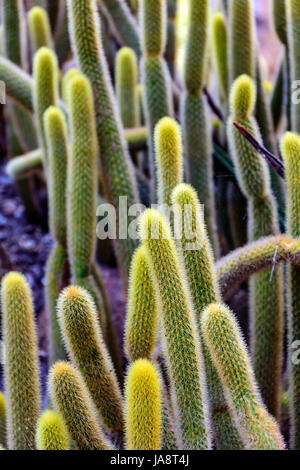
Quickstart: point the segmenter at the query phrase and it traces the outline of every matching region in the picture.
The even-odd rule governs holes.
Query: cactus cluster
[[[0,393],[0,450],[164,450],[300,450],[300,370],[298,365],[300,289],[300,116],[291,91],[299,69],[300,0],[272,0],[272,25],[284,49],[273,86],[267,79],[256,33],[254,0],[219,1],[185,0],[188,13],[186,33],[181,47],[180,18],[175,18],[179,0],[86,0],[48,1],[2,0],[0,14],[0,80],[5,82],[7,101],[0,127],[6,129],[8,156],[7,177],[15,181],[29,221],[49,230],[51,241],[44,277],[44,317],[36,322],[33,278],[11,270],[1,280],[1,320],[3,347],[3,389]],[[40,352],[47,338],[47,372],[40,374]],[[184,52],[183,64],[176,56],[180,46]]]

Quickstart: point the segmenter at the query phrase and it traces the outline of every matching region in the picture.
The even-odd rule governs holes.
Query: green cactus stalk
[[[101,0],[107,11],[108,12],[110,21],[113,23],[114,29],[120,41],[123,46],[127,46],[134,50],[137,56],[140,56],[141,51],[140,42],[140,35],[138,25],[128,6],[124,0]]]
[[[211,23],[212,25],[212,36],[211,40],[212,54],[216,75],[221,96],[223,100],[228,101],[228,69],[227,46],[227,33],[226,20],[224,14],[220,12],[216,12],[212,17]]]
[[[146,253],[156,293],[157,308],[161,315],[163,337],[166,356],[171,382],[175,413],[178,428],[182,433],[181,437],[183,449],[210,449],[211,441],[207,410],[205,381],[199,340],[196,328],[196,322],[186,286],[185,279],[176,251],[175,243],[172,238],[170,228],[160,213],[150,208],[143,213],[141,220],[141,237]],[[177,361],[181,355],[183,361]]]
[[[298,364],[293,362],[293,353],[300,334],[299,309],[300,299],[299,294],[300,290],[300,267],[290,263],[288,270],[288,352],[289,356],[288,361],[290,400],[290,424],[291,428],[290,447],[293,449],[300,449],[300,411],[298,406],[300,393],[300,373]],[[300,137],[296,134],[290,133],[286,133],[283,138],[281,144],[281,149],[284,161],[287,189],[287,231],[290,236],[298,239],[300,236],[300,226],[299,195],[300,187],[298,178],[300,167],[299,150],[300,152]]]
[[[66,362],[58,362],[52,367],[49,377],[49,383],[51,392],[51,396],[59,412],[63,419],[70,437],[78,450],[113,450],[112,444],[107,440],[100,428],[97,421],[97,414],[87,388],[82,378],[76,369],[70,364]]]
[[[9,60],[2,56],[0,56],[0,79],[5,83],[6,87],[6,92],[8,97],[24,107],[26,109],[32,112],[33,111],[32,88],[33,86],[31,77],[19,67]]]
[[[266,236],[275,235],[279,233],[276,202],[272,194],[270,186],[270,179],[267,165],[260,155],[244,138],[234,126],[234,122],[244,126],[260,141],[261,138],[257,123],[252,114],[255,105],[256,95],[255,85],[252,79],[246,75],[242,75],[233,84],[231,94],[231,114],[228,120],[228,138],[240,188],[248,200],[248,240],[252,242]],[[282,266],[275,269],[265,269],[250,279],[251,341],[251,349],[256,377],[264,400],[268,409],[274,416],[278,417],[280,401],[280,382],[283,346],[283,275]]]
[[[159,372],[156,366],[146,359],[139,359],[132,364],[129,369],[126,381],[125,397],[126,415],[126,450],[161,450],[162,425],[161,380]]]
[[[123,424],[122,401],[121,393],[119,388],[111,360],[109,356],[99,327],[96,309],[92,299],[88,293],[81,288],[71,286],[64,290],[59,298],[58,305],[58,312],[65,343],[70,355],[80,371],[83,377],[104,424],[109,431],[118,431],[122,430]]]
[[[156,188],[156,180],[154,160],[154,152],[153,143],[155,126],[164,116],[173,116],[173,106],[171,92],[172,87],[168,68],[163,56],[166,45],[166,0],[141,0],[139,9],[142,41],[142,53],[143,51],[141,66],[142,74],[143,98],[145,110],[145,115],[148,132],[149,160],[149,168],[152,175],[154,188]]]
[[[29,30],[31,39],[32,51],[34,54],[40,47],[45,47],[52,48],[52,42],[51,29],[48,15],[46,9],[36,6],[30,9],[28,14],[28,18]]]
[[[138,106],[137,91],[138,69],[136,56],[133,50],[127,47],[123,47],[119,51],[116,58],[116,93],[122,121],[124,128],[135,128],[138,124]]]
[[[76,76],[80,74],[80,72],[76,67],[72,67],[64,74],[62,82],[62,98],[64,102],[64,103],[68,105],[68,87],[71,80]]]
[[[287,4],[285,1],[279,0],[272,0],[272,15],[274,28],[276,32],[278,37],[282,43],[282,44],[287,45],[288,40],[287,39]]]
[[[280,64],[276,77],[275,82],[272,93],[271,98],[270,107],[271,105],[271,114],[274,125],[275,132],[277,132],[282,122],[283,117],[285,112],[285,104],[284,99],[286,91],[285,75],[286,71],[286,58],[284,57]]]
[[[16,180],[20,178],[21,179],[35,172],[39,172],[42,168],[42,162],[41,151],[38,149],[23,155],[15,157],[8,162],[6,166],[6,171],[10,176]]]
[[[37,340],[31,291],[26,279],[19,273],[12,272],[3,277],[1,289],[1,300],[3,316],[3,326],[5,353],[5,384],[7,396],[7,421],[8,447],[12,450],[35,450],[35,432],[40,410],[38,356]]]
[[[205,78],[207,59],[208,39],[209,17],[209,5],[207,0],[189,0],[189,22],[188,35],[184,68],[184,77],[185,91],[183,98],[181,114],[182,114],[184,150],[186,158],[187,177],[192,186],[197,190],[198,196],[205,209],[205,219],[214,250],[215,256],[219,257],[219,246],[217,232],[215,210],[215,203],[213,183],[212,150],[211,130],[209,121],[207,117],[208,112],[205,98],[202,93],[205,82]]]
[[[4,395],[1,391],[0,394],[0,445],[6,446],[7,442],[7,431],[6,427],[7,417],[7,409],[6,400]]]
[[[220,301],[220,294],[214,268],[214,262],[210,244],[204,223],[204,215],[198,200],[196,192],[191,186],[184,184],[179,184],[173,192],[172,199],[175,209],[175,235],[178,239],[177,245],[184,264],[194,307],[199,333],[201,339],[201,332],[200,323],[203,310],[213,302]],[[213,365],[205,343],[202,338],[202,345],[211,409],[211,414],[216,442],[219,449],[241,449],[242,445],[236,429],[231,419],[224,395],[221,382]]]
[[[174,415],[171,404],[171,400],[168,392],[165,385],[162,380],[162,430],[162,435],[161,450],[166,450],[168,451],[173,450],[177,450],[179,449],[176,429]]]
[[[243,74],[248,74],[251,78],[255,78],[255,28],[254,21],[253,0],[237,0],[229,2],[229,26],[228,30],[229,34],[228,43],[228,61],[230,77],[229,78],[229,87],[236,78]]]
[[[173,189],[183,181],[183,162],[181,136],[181,131],[180,127],[174,119],[166,117],[161,119],[156,126],[154,136],[156,160],[157,163],[158,197],[159,204],[168,206],[172,206],[171,196]]]
[[[58,102],[58,68],[57,59],[53,51],[46,47],[42,47],[35,53],[33,67],[34,88],[33,92],[34,110],[36,115],[38,132],[41,145],[43,149],[43,163],[47,174],[48,157],[47,154],[47,142],[44,127],[44,112],[51,106],[57,106]]]
[[[143,358],[151,360],[155,347],[157,330],[157,311],[154,293],[154,289],[144,247],[140,246],[135,253],[132,262],[129,286],[127,313],[125,332],[125,350],[128,358],[131,362]]]
[[[59,414],[52,410],[48,409],[41,416],[38,422],[36,437],[36,444],[37,450],[51,451],[62,451],[69,450],[69,440],[66,428],[64,422]]]
[[[71,43],[81,69],[90,80],[94,91],[94,96],[98,138],[100,151],[100,161],[102,174],[105,175],[103,182],[104,188],[108,201],[114,205],[117,210],[117,230],[124,221],[119,216],[118,209],[121,196],[127,196],[128,207],[138,202],[138,194],[131,163],[123,135],[119,117],[116,110],[115,101],[105,59],[102,52],[100,28],[95,0],[68,0],[68,6],[71,35]],[[115,240],[115,245],[118,262],[125,288],[127,287],[129,269],[132,256],[137,245],[137,241],[129,237]]]
[[[171,77],[176,78],[176,69],[177,49],[177,45],[176,22],[177,0],[167,0],[167,12],[168,16],[167,25],[167,38],[165,54],[165,58],[167,62],[169,70]]]
[[[204,312],[201,320],[203,335],[215,366],[227,392],[226,396],[234,418],[244,442],[245,447],[251,450],[285,450],[285,445],[277,424],[273,417],[267,413],[256,386],[252,369],[245,345],[235,318],[229,309],[219,304],[211,304]]]
[[[3,0],[1,9],[3,25],[3,37],[4,53],[7,58],[19,66],[24,65],[25,57],[24,58],[25,50],[25,45],[24,40],[25,36],[24,25],[21,20],[23,13],[24,15],[23,6],[23,0]]]
[[[290,78],[290,87],[295,91],[295,85],[297,89],[297,80],[299,80],[300,72],[300,65],[299,67],[300,59],[299,47],[300,33],[299,29],[300,11],[300,5],[299,1],[295,0],[287,0],[286,3],[287,27],[288,46],[289,54]],[[300,114],[299,107],[297,103],[297,99],[293,99],[291,107],[291,121],[292,131],[299,134],[300,132]]]

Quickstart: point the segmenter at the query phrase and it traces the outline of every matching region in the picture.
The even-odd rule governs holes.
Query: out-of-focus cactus
[[[110,431],[120,431],[123,426],[122,399],[112,363],[103,340],[102,334],[99,327],[96,309],[92,299],[88,293],[81,288],[72,286],[65,289],[61,294],[58,304],[58,312],[60,319],[64,339],[68,350],[74,362],[80,371],[83,377],[104,424]]]
[[[51,30],[48,16],[47,11],[43,8],[36,6],[29,11],[28,16],[29,29],[31,38],[32,52],[35,53],[38,49],[42,47],[46,47],[51,48],[52,44]]]
[[[104,435],[99,426],[97,420],[97,415],[91,398],[84,382],[77,370],[70,364],[66,362],[57,362],[50,371],[49,381],[51,396],[65,423],[69,435],[72,441],[79,450],[112,450],[113,448]]]
[[[5,355],[5,384],[7,395],[7,437],[9,449],[14,450],[33,450],[35,446],[35,434],[40,408],[39,386],[38,355],[37,342],[31,290],[26,280],[20,273],[11,272],[4,277],[1,288],[1,301],[3,316],[3,324]]]
[[[32,89],[33,85],[31,77],[19,67],[15,65],[9,60],[0,55],[0,78],[6,85],[6,92],[9,98],[21,105],[26,109],[32,112],[33,110]]]
[[[229,92],[228,87],[228,69],[227,46],[227,32],[226,21],[225,16],[220,12],[216,12],[212,17],[212,54],[214,62],[214,66],[216,73],[219,89],[220,89],[222,98],[227,101]]]
[[[231,92],[231,114],[228,120],[228,137],[231,153],[235,166],[240,187],[248,200],[248,241],[254,241],[265,236],[275,235],[279,233],[276,202],[271,192],[269,171],[266,163],[259,154],[244,138],[234,126],[235,122],[245,127],[260,141],[261,138],[257,123],[252,114],[255,105],[256,93],[254,82],[248,75],[242,75],[235,80]],[[255,373],[263,397],[269,411],[277,417],[279,413],[280,382],[282,361],[283,341],[283,274],[281,266],[274,269],[267,269],[254,276],[250,281],[251,337],[251,346]]]
[[[6,400],[4,395],[1,391],[0,394],[0,445],[6,446],[7,438],[6,423],[7,417]]]
[[[293,362],[293,354],[295,350],[295,346],[299,340],[300,334],[299,308],[300,302],[300,267],[292,264],[288,268],[288,354],[289,380],[290,396],[289,400],[290,406],[290,414],[291,436],[290,443],[292,449],[300,449],[300,411],[298,406],[300,394],[300,373],[297,361]],[[281,149],[285,166],[285,172],[287,188],[287,231],[290,236],[298,239],[300,236],[300,215],[299,200],[300,186],[299,182],[300,160],[299,156],[300,148],[300,137],[296,134],[290,133],[286,133],[283,138],[281,144]]]
[[[283,450],[285,445],[276,422],[266,411],[256,386],[252,369],[245,345],[237,324],[231,312],[225,307],[219,304],[212,304],[203,312],[202,323],[203,336],[226,391],[227,400],[246,448],[254,450]]]
[[[126,408],[125,414],[126,418],[126,450],[161,450],[162,426],[162,410],[161,379],[157,367],[146,359],[139,359],[132,364],[129,369],[126,384],[125,396]]]
[[[38,450],[42,450],[49,451],[49,450],[60,451],[69,450],[69,442],[67,431],[64,423],[60,415],[54,411],[49,409],[44,412],[41,416],[38,422],[37,428],[36,439],[36,445]]]
[[[107,65],[102,50],[100,26],[96,4],[95,0],[68,0],[69,21],[72,47],[82,71],[90,79],[94,93],[95,108],[100,155],[101,171],[104,176],[103,183],[108,201],[117,208],[117,231],[124,221],[121,217],[125,217],[124,210],[120,216],[118,210],[121,196],[126,196],[129,207],[138,202],[138,194],[131,163],[123,135],[119,116],[116,108],[111,81],[108,74]],[[115,240],[116,253],[125,287],[127,286],[129,269],[132,256],[138,242],[130,237]]]
[[[170,228],[159,212],[150,209],[144,212],[141,221],[141,239],[144,246],[154,282],[158,310],[161,316],[164,346],[171,380],[171,386],[175,404],[175,417],[182,434],[181,438],[184,449],[207,449],[211,447],[211,440],[206,399],[205,377],[202,362],[202,355],[196,327],[196,323],[187,288],[184,275],[177,255],[175,243],[172,238]],[[178,362],[179,356],[182,356],[182,361]]]
[[[124,48],[120,49],[116,58],[116,91],[119,108],[123,125],[126,128],[135,128],[138,124],[138,104],[137,91],[138,71],[136,55],[133,50],[125,46]]]
[[[140,246],[134,255],[132,262],[129,288],[127,314],[125,333],[125,348],[128,359],[132,361],[142,358],[150,359],[155,349],[157,321],[157,311],[153,283],[151,277],[150,269],[148,264],[144,247]]]

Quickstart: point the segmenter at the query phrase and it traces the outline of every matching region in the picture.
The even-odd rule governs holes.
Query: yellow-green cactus
[[[161,450],[162,426],[162,410],[161,379],[157,367],[146,359],[139,359],[132,364],[129,369],[126,381],[125,399],[126,407],[126,450]]]
[[[127,47],[123,47],[119,51],[116,58],[116,93],[122,121],[124,128],[135,128],[138,124],[138,105],[137,92],[138,70],[136,55],[133,50]]]
[[[43,47],[47,47],[51,48],[52,44],[51,29],[49,19],[47,12],[43,7],[36,6],[31,8],[28,14],[28,18],[29,30],[31,39],[32,50],[34,54],[39,48]]]
[[[212,52],[216,74],[221,95],[224,100],[228,100],[228,72],[227,49],[227,33],[226,20],[224,15],[220,12],[216,12],[212,17]]]
[[[62,451],[69,450],[69,440],[66,428],[64,422],[59,414],[52,410],[48,409],[41,416],[38,421],[36,437],[36,442],[37,450],[43,450],[47,451],[51,450],[56,451]]]
[[[7,416],[7,411],[6,400],[4,395],[1,391],[0,394],[0,445],[6,446],[7,438],[6,424]]]

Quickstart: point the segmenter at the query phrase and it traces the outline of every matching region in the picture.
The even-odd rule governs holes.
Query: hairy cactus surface
[[[126,450],[160,450],[161,446],[162,426],[162,414],[161,379],[157,367],[146,359],[139,359],[130,366],[126,382],[125,398],[126,404]]]
[[[51,31],[49,19],[46,9],[36,6],[29,11],[28,18],[29,28],[31,39],[32,48],[33,52],[37,51],[40,47],[51,47],[52,45]]]
[[[1,391],[0,394],[0,445],[1,445],[5,446],[6,444],[7,437],[6,424],[6,419],[7,413],[6,400],[4,395]]]
[[[133,128],[138,126],[138,103],[137,90],[138,72],[136,55],[133,50],[127,47],[123,47],[118,53],[116,59],[116,93],[122,121],[124,128]]]
[[[52,410],[48,409],[43,413],[39,419],[37,427],[36,440],[37,449],[46,451],[51,450],[58,451],[69,450],[69,442],[67,431],[64,422],[59,414]]]
[[[6,359],[5,366],[5,384],[7,392],[7,437],[9,449],[16,450],[35,450],[35,432],[40,410],[39,379],[36,330],[34,319],[32,296],[29,285],[24,277],[20,273],[11,272],[3,278],[1,288],[1,301],[3,316],[3,324],[5,355]]]

